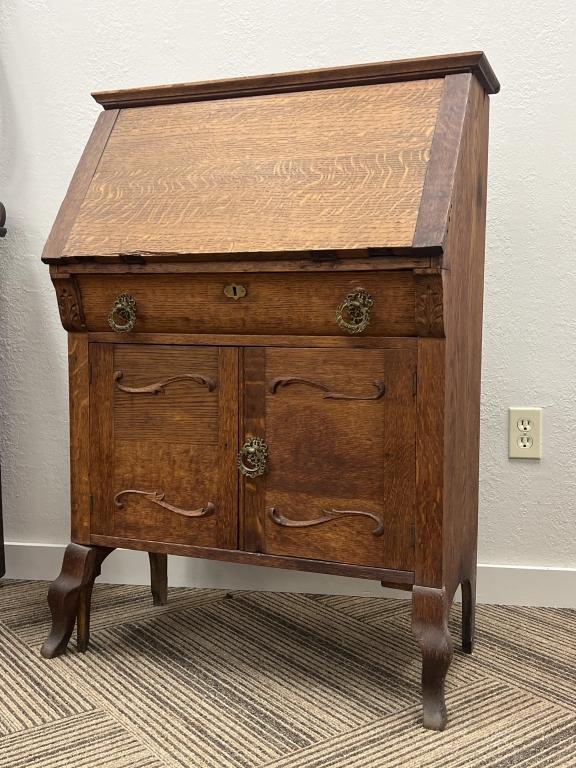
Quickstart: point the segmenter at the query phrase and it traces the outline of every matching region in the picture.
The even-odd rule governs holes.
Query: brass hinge
[[[412,388],[412,392],[413,396],[416,396],[417,392],[417,382],[418,380],[417,371],[414,371],[413,373]]]

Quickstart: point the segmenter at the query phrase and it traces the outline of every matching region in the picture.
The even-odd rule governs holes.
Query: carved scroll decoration
[[[119,383],[123,378],[123,371],[119,370],[115,372],[113,377],[116,388],[125,393],[132,394],[161,394],[167,386],[179,381],[191,381],[201,385],[206,386],[209,392],[214,391],[216,387],[216,382],[211,378],[198,374],[182,374],[170,377],[162,381],[141,387],[129,387]]]
[[[427,337],[442,337],[444,333],[443,312],[443,298],[442,279],[438,271],[427,272],[415,270],[415,320],[417,335]]]
[[[161,491],[154,491],[150,492],[141,490],[131,489],[127,489],[117,493],[114,497],[114,503],[116,507],[120,509],[124,508],[124,503],[121,498],[130,494],[142,495],[145,499],[159,506],[177,514],[187,517],[203,517],[211,515],[215,512],[215,506],[212,502],[208,502],[206,506],[195,510],[185,510],[172,505],[164,501],[165,497],[165,493]]]
[[[370,532],[375,536],[381,536],[384,531],[384,524],[381,518],[373,513],[364,511],[342,510],[328,509],[322,510],[322,516],[311,520],[295,520],[287,518],[275,508],[271,507],[268,511],[269,518],[276,524],[283,527],[303,528],[323,524],[339,518],[350,516],[361,516],[368,517],[375,521],[376,527]]]
[[[373,381],[373,385],[376,389],[375,393],[371,395],[348,395],[331,391],[328,386],[316,381],[298,377],[279,377],[270,381],[268,386],[270,394],[275,394],[278,389],[293,384],[303,384],[318,388],[324,392],[323,399],[356,400],[379,400],[385,393],[385,383],[380,380]]]
[[[82,307],[80,291],[74,278],[69,275],[65,277],[61,276],[51,275],[55,289],[60,316],[63,327],[68,331],[74,332],[78,332],[86,330],[86,324]]]

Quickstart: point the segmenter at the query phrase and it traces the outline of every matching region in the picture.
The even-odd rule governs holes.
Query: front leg
[[[453,656],[453,643],[448,627],[449,603],[444,589],[414,586],[413,590],[412,603],[412,623],[413,631],[421,649],[422,659],[423,724],[425,728],[440,731],[446,727],[447,717],[445,702],[445,678]]]
[[[41,648],[41,655],[46,658],[53,658],[65,652],[78,616],[78,646],[81,651],[86,650],[89,634],[89,622],[91,595],[94,582],[99,573],[102,562],[112,549],[94,546],[88,546],[71,543],[66,547],[61,573],[49,588],[48,601],[52,617],[52,626],[49,636]]]

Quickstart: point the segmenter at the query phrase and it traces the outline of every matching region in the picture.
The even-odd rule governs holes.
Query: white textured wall
[[[134,0],[3,0],[0,7],[0,198],[7,204],[9,235],[0,245],[1,298],[0,335],[1,435],[5,525],[8,541],[63,543],[68,536],[68,494],[66,341],[46,267],[40,263],[41,249],[99,109],[89,96],[90,90],[237,76],[484,48],[502,84],[502,93],[492,98],[482,417],[480,562],[575,567],[576,443],[573,433],[576,398],[576,241],[574,224],[576,204],[576,13],[572,1],[447,2],[443,0],[379,0],[340,2],[257,0],[138,2]],[[511,462],[507,459],[506,410],[509,404],[544,406],[544,459],[540,462]]]

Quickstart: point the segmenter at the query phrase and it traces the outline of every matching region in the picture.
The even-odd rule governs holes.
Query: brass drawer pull
[[[172,505],[164,501],[165,497],[165,493],[161,491],[154,491],[150,492],[141,490],[131,489],[126,489],[116,494],[114,498],[114,503],[117,508],[122,509],[124,508],[123,496],[134,494],[143,496],[146,499],[157,505],[180,515],[188,517],[201,517],[208,516],[214,513],[216,507],[212,502],[208,502],[206,506],[202,508],[194,510],[185,510]]]
[[[287,527],[300,528],[318,525],[337,519],[348,516],[363,516],[368,517],[375,521],[376,525],[371,532],[374,536],[379,536],[383,534],[384,530],[384,525],[382,519],[375,514],[370,512],[360,511],[327,509],[322,511],[322,516],[311,520],[296,520],[287,518],[275,508],[273,507],[268,509],[268,517],[277,525]]]
[[[351,334],[355,334],[363,332],[368,326],[370,322],[370,312],[374,303],[373,297],[363,289],[359,288],[347,295],[338,307],[336,313],[336,319],[339,327]]]
[[[136,302],[134,298],[127,294],[120,294],[116,298],[112,308],[108,317],[108,322],[111,328],[116,332],[123,333],[132,331],[136,322]]]
[[[268,447],[266,443],[262,438],[254,437],[246,440],[237,457],[237,465],[240,472],[246,477],[253,478],[263,475],[266,469]]]

